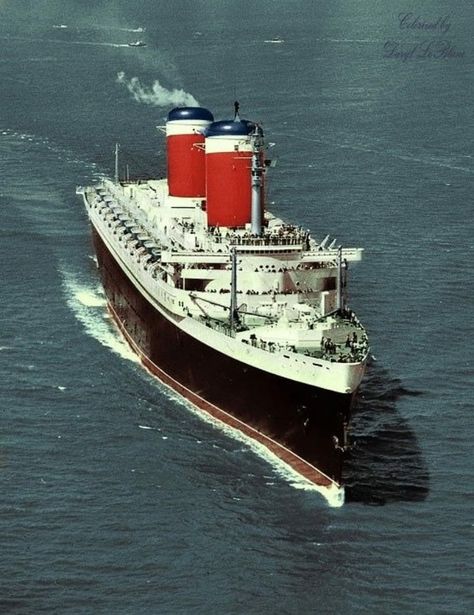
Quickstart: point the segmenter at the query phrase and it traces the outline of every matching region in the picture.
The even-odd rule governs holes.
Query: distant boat
[[[145,28],[141,27],[137,27],[137,28],[131,30],[131,32],[142,33],[145,31]]]
[[[56,24],[58,25],[53,25],[53,28],[58,29],[67,29],[68,27],[67,25],[63,24]]]
[[[265,40],[264,42],[266,43],[279,44],[286,42],[280,37],[273,37],[275,38]]]
[[[131,47],[145,47],[146,45],[146,43],[140,40],[136,40],[138,41],[128,43],[128,46]]]

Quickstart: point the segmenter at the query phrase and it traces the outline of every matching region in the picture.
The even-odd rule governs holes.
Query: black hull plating
[[[340,485],[343,453],[340,447],[344,442],[344,431],[350,417],[352,395],[338,394],[273,375],[226,356],[180,330],[175,324],[158,312],[130,281],[93,228],[93,235],[99,269],[109,305],[124,334],[138,347],[145,365],[185,396],[195,401],[186,391],[193,393],[282,445],[315,467]],[[174,386],[173,382],[181,383],[182,387]],[[154,365],[160,369],[158,374],[154,369]]]

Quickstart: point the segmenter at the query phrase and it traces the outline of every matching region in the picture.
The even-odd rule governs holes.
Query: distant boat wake
[[[63,45],[96,46],[102,47],[125,48],[129,48],[129,43],[119,43],[94,41],[67,40],[56,38],[35,38],[11,36],[0,36],[0,40],[32,42],[35,43],[43,43]]]

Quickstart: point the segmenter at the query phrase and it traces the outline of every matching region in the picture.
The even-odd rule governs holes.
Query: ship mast
[[[338,246],[337,269],[337,312],[341,312],[344,307],[343,302],[344,304],[343,297],[342,288],[343,284],[342,275],[342,246]]]
[[[118,184],[119,182],[119,145],[117,142],[115,145],[115,183]]]
[[[238,322],[237,301],[237,259],[236,250],[233,246],[230,251],[231,255],[231,291],[230,304],[229,323],[231,331],[235,331],[235,326]]]

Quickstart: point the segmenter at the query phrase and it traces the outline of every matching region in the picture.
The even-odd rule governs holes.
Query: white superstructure
[[[167,180],[163,180],[114,183],[108,179],[93,188],[77,189],[83,196],[92,224],[129,279],[157,310],[185,332],[226,355],[258,368],[292,380],[340,393],[353,393],[360,384],[368,354],[368,343],[365,331],[353,313],[346,306],[347,263],[360,260],[362,250],[357,248],[339,248],[327,237],[320,243],[311,238],[308,231],[286,223],[265,211],[261,234],[252,233],[251,222],[240,228],[208,226],[205,199],[169,196]]]

